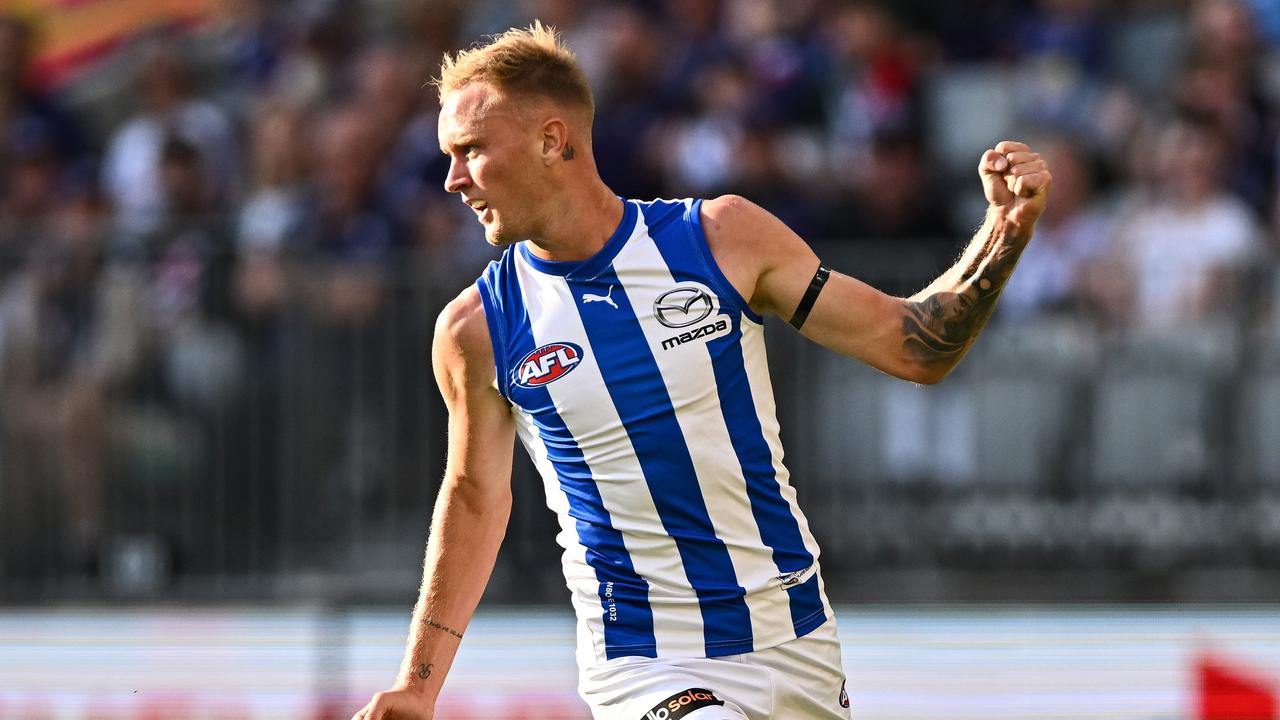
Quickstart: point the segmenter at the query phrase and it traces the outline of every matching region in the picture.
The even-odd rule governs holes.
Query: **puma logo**
[[[613,285],[610,285],[606,295],[601,295],[590,293],[584,293],[582,296],[582,300],[584,304],[594,302],[604,302],[616,309],[619,308],[611,298],[611,296]]]

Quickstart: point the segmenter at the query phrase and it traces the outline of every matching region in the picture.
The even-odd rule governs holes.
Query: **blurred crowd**
[[[1047,156],[1056,179],[1049,208],[1002,302],[999,321],[1017,324],[1064,313],[1113,334],[1160,333],[1207,321],[1280,334],[1276,305],[1277,149],[1280,132],[1280,3],[1275,0],[894,0],[408,0],[234,1],[200,27],[146,33],[67,87],[43,88],[28,71],[42,28],[24,15],[0,15],[0,486],[11,538],[36,537],[57,517],[59,563],[88,568],[111,520],[104,507],[117,479],[145,477],[149,487],[187,481],[217,466],[223,478],[262,478],[292,471],[336,508],[384,500],[378,479],[414,451],[432,402],[425,352],[436,307],[472,279],[491,254],[468,209],[441,190],[447,164],[437,146],[434,76],[442,54],[537,17],[563,31],[597,92],[594,152],[605,180],[620,195],[645,198],[744,193],[814,241],[882,248],[928,248],[953,255],[982,217],[976,158],[999,137],[1024,138]],[[190,513],[199,518],[216,502],[282,504],[250,487],[242,496],[198,498]],[[298,416],[278,418],[282,393]],[[408,472],[436,473],[431,457]],[[305,447],[291,447],[290,434],[312,438]]]

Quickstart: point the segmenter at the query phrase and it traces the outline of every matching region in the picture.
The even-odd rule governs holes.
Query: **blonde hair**
[[[514,28],[494,37],[488,44],[460,51],[454,55],[446,53],[441,64],[440,76],[432,82],[437,87],[441,101],[450,93],[476,82],[490,83],[505,94],[542,96],[565,105],[585,110],[589,128],[594,114],[594,101],[589,84],[573,53],[553,27],[535,21],[529,28]]]

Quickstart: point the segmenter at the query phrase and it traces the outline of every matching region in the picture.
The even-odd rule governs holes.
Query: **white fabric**
[[[1186,321],[1199,319],[1197,313],[1214,272],[1226,269],[1240,269],[1257,256],[1261,248],[1257,222],[1249,208],[1239,199],[1223,195],[1193,207],[1168,203],[1140,211],[1126,225],[1118,238],[1134,277],[1136,293],[1135,322],[1141,329],[1161,330]]]
[[[168,132],[173,132],[199,149],[204,176],[220,195],[234,190],[238,175],[237,156],[230,124],[217,107],[201,99],[184,102],[169,118],[146,114],[135,115],[117,130],[108,144],[101,172],[104,190],[113,202],[121,227],[130,232],[139,233],[154,230],[166,208],[160,170],[161,152]]]
[[[648,715],[667,699],[693,688],[709,690],[725,705],[700,708],[683,716],[689,720],[851,720],[851,709],[840,705],[845,681],[835,620],[830,620],[807,635],[767,650],[718,658],[622,658],[582,669],[578,692],[588,704],[595,720],[649,720]]]

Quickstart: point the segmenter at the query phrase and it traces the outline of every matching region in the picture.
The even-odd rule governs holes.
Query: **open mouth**
[[[477,215],[478,219],[483,222],[491,218],[491,212],[486,201],[478,200],[467,203]]]

